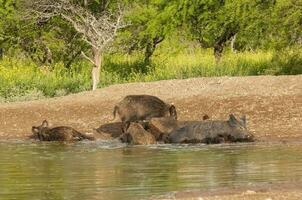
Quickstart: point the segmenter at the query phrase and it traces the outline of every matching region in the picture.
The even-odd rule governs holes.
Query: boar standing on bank
[[[209,144],[213,143],[236,142],[250,142],[254,141],[254,136],[247,131],[246,124],[246,120],[245,116],[238,121],[232,113],[227,121],[214,121],[208,120],[193,124],[182,127],[172,132],[168,137],[168,141],[172,143],[205,143]]]
[[[51,128],[48,127],[48,123],[45,119],[40,126],[33,126],[32,128],[32,132],[36,138],[37,138],[41,141],[78,141],[86,139],[90,140],[94,140],[94,137],[83,134],[70,127],[66,126],[62,126]]]
[[[177,114],[175,106],[166,103],[157,97],[148,95],[128,95],[114,107],[114,111],[113,112],[114,118],[116,117],[116,113],[118,114],[123,124],[123,133],[129,127],[130,123],[131,122],[135,122],[145,120],[150,120],[151,118],[158,117],[173,116],[176,120],[177,118]]]

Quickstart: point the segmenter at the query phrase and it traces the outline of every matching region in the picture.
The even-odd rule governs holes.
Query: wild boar
[[[170,116],[168,117],[152,118],[147,125],[147,130],[155,137],[156,141],[165,141],[166,137],[174,130],[176,130],[178,127],[178,121],[172,116]]]
[[[120,138],[120,139],[122,142],[134,145],[142,145],[155,144],[156,142],[155,138],[152,134],[145,130],[142,124],[133,122],[135,123],[130,123],[130,125],[126,131]]]
[[[83,134],[70,127],[66,126],[62,126],[51,128],[49,128],[48,123],[45,119],[40,126],[33,126],[32,129],[32,133],[34,134],[35,138],[37,138],[41,141],[78,141],[86,139],[90,140],[94,140],[94,137]]]
[[[135,122],[145,120],[150,120],[151,118],[158,117],[173,116],[176,120],[177,118],[177,114],[175,106],[166,103],[157,97],[148,95],[128,95],[115,106],[113,111],[114,119],[116,118],[116,113],[118,114],[123,124],[123,129],[124,133],[125,131],[129,126],[130,122]]]
[[[254,136],[250,133],[248,131],[246,127],[246,120],[245,116],[238,121],[232,113],[227,121],[211,121],[213,120],[200,121],[199,123],[191,124],[186,125],[172,132],[168,137],[168,141],[172,143],[205,143],[209,144],[213,143],[234,142],[250,142],[254,141]]]

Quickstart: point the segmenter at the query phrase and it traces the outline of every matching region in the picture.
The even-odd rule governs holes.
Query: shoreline
[[[203,115],[208,114],[213,121],[217,119],[222,120],[226,119],[231,112],[238,116],[247,115],[247,127],[255,136],[259,141],[302,141],[302,75],[297,75],[293,76],[261,76],[239,77],[224,77],[198,78],[179,80],[171,80],[143,83],[135,83],[114,85],[94,91],[84,92],[67,96],[26,102],[0,103],[0,140],[15,139],[27,140],[31,133],[31,127],[40,124],[46,118],[52,126],[57,126],[64,125],[73,127],[78,130],[85,133],[90,132],[107,123],[112,123],[112,111],[114,104],[127,95],[132,94],[148,94],[157,96],[167,102],[173,103],[176,107],[180,121],[201,120]]]

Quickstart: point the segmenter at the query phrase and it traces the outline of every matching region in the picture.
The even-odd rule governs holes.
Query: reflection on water
[[[54,199],[73,199],[77,200],[90,199],[103,199],[110,200],[147,198],[151,196],[164,194],[171,191],[178,191],[190,189],[214,189],[218,187],[225,187],[268,182],[297,181],[302,180],[302,146],[298,144],[288,145],[277,144],[273,145],[256,144],[234,145],[224,145],[174,146],[170,145],[141,147],[130,147],[118,146],[108,143],[87,143],[69,144],[47,143],[15,143],[1,142],[0,147],[0,199],[29,199],[33,200]]]

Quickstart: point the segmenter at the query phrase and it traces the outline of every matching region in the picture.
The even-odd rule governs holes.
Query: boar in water
[[[116,112],[118,114],[123,124],[123,133],[129,127],[130,123],[131,122],[135,122],[145,120],[150,120],[151,118],[158,117],[173,116],[176,120],[177,118],[177,114],[175,106],[166,103],[157,97],[148,95],[128,95],[114,107],[113,116],[114,114],[114,120],[116,116]]]
[[[126,131],[120,138],[120,139],[122,142],[134,145],[142,145],[155,144],[156,142],[155,138],[150,132],[146,131],[142,124],[134,122],[135,123],[131,123]]]
[[[168,142],[175,143],[205,143],[209,144],[213,143],[236,142],[250,142],[254,141],[254,136],[250,133],[248,131],[246,127],[246,120],[245,116],[238,120],[237,120],[232,113],[227,121],[214,121],[208,120],[193,124],[189,124],[174,131],[169,134],[168,138]]]
[[[178,127],[178,121],[174,119],[173,115],[168,117],[152,118],[147,124],[146,129],[147,127],[147,131],[149,131],[156,139],[156,141],[160,141],[162,142],[166,140],[166,138],[172,131],[177,129]]]
[[[66,126],[62,126],[51,128],[48,127],[48,123],[45,119],[40,126],[33,126],[32,128],[32,132],[36,138],[37,138],[41,141],[78,141],[86,139],[90,140],[94,140],[94,137],[83,134],[70,127]]]

